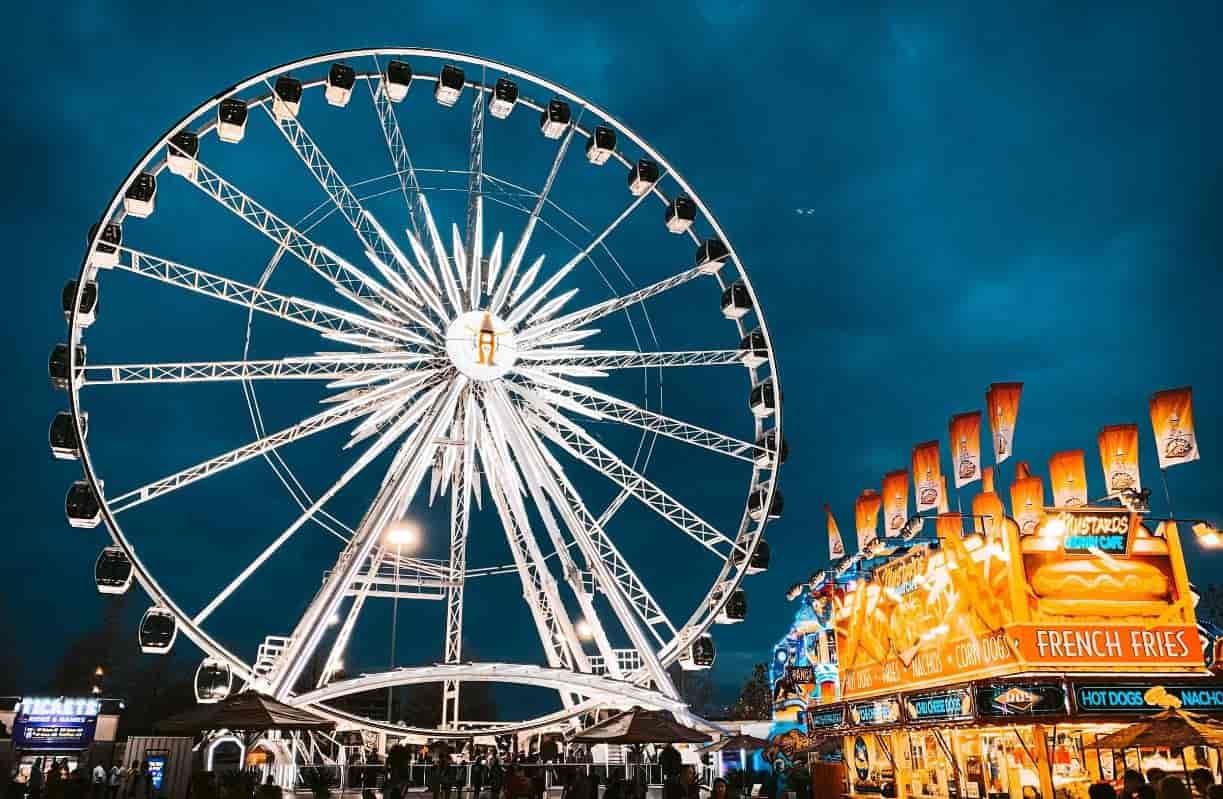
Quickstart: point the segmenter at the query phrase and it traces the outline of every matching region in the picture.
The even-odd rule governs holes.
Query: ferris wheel
[[[166,653],[181,633],[206,654],[196,674],[197,698],[215,702],[240,683],[365,729],[447,735],[514,731],[560,722],[601,706],[637,705],[686,711],[666,668],[706,669],[714,662],[713,624],[743,621],[747,606],[743,577],[768,567],[764,526],[782,512],[776,474],[786,456],[775,352],[748,276],[715,217],[673,166],[634,132],[588,100],[524,70],[469,55],[434,50],[389,48],[324,54],[271,69],[213,96],[160,137],[125,179],[90,236],[82,268],[62,293],[69,338],[52,351],[48,372],[69,401],[50,426],[51,451],[84,467],[65,499],[69,524],[110,532],[93,568],[98,591],[123,594],[136,581],[152,600],[138,631],[143,652]],[[166,535],[132,510],[172,501],[253,460],[270,466],[298,512],[230,576],[192,575],[220,585],[199,610],[189,610],[141,556],[149,536]],[[128,476],[125,457],[112,469],[98,447],[114,396],[132,390],[177,415],[203,383],[238,385],[245,401],[247,442],[146,481]],[[305,530],[336,538],[334,559],[294,619],[251,613],[263,642],[244,656],[208,622]],[[373,604],[433,598],[445,607],[442,629],[413,631],[440,639],[433,662],[350,673],[343,665]],[[542,654],[536,662],[472,661],[463,652],[468,591],[497,576],[517,581]],[[175,346],[147,335],[166,319],[227,306],[245,318],[241,352],[198,358],[222,333],[193,340],[187,358],[151,361],[141,350]],[[459,717],[461,686],[475,681],[555,689],[560,708],[536,718],[476,722]],[[441,683],[441,727],[424,730],[344,709],[343,699],[379,688]],[[625,552],[662,537],[689,540],[684,565],[635,563]],[[266,263],[244,277],[186,254],[215,251],[229,264],[243,235]],[[694,422],[682,409],[737,391],[736,418]],[[509,563],[469,567],[468,536],[505,541]],[[403,552],[413,524],[447,541],[447,556],[430,560]],[[334,457],[293,461],[294,444],[329,432],[338,437]],[[353,520],[332,511],[336,496],[364,478],[373,488]],[[735,475],[735,491],[700,489],[705,462]],[[682,318],[684,348],[663,348],[657,320]],[[273,424],[297,390],[309,397],[309,411]],[[657,470],[659,442],[670,442],[683,468]],[[305,214],[287,211],[304,200],[289,181],[302,179],[317,194]],[[342,175],[355,154],[380,159],[377,169]],[[105,337],[108,305],[124,316],[121,332]],[[234,496],[216,514],[262,502],[260,497]],[[662,383],[698,387],[669,398],[662,408]],[[275,158],[289,158],[296,174],[267,165]],[[566,202],[559,187],[569,180],[582,184]],[[733,492],[733,513],[711,507]],[[277,385],[275,406],[259,392]],[[172,402],[157,392],[178,383]],[[115,437],[132,437],[120,419]]]

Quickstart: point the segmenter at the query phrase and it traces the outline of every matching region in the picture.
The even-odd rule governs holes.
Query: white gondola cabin
[[[177,635],[177,625],[175,616],[167,609],[157,606],[152,606],[146,611],[140,623],[138,638],[141,651],[147,654],[167,654],[172,647]]]
[[[733,624],[742,622],[746,619],[748,607],[746,590],[740,588],[733,591],[715,618],[716,622],[720,624]]]
[[[754,462],[757,467],[763,469],[773,468],[785,462],[788,457],[788,445],[783,437],[778,444],[778,437],[776,429],[771,429],[764,432],[756,441],[756,452],[754,458]]]
[[[771,501],[768,499],[768,489],[762,486],[753,490],[749,496],[748,503],[748,513],[753,520],[758,522],[765,519],[774,520],[780,517],[784,506],[784,501],[781,491],[775,488],[772,493]]]
[[[667,230],[674,234],[684,234],[692,227],[696,217],[696,206],[692,199],[685,194],[680,194],[670,201],[665,212],[665,222]]]
[[[98,235],[97,245],[90,254],[90,265],[99,268],[109,268],[115,266],[118,261],[118,248],[122,242],[122,230],[120,225],[115,223],[108,223],[102,227],[101,234],[97,235],[99,226],[97,222],[89,228],[88,241],[92,242],[95,236]]]
[[[233,685],[233,676],[229,665],[223,661],[211,657],[203,659],[196,671],[194,681],[196,701],[202,704],[208,704],[220,702],[230,695]]]
[[[175,134],[171,139],[167,147],[167,165],[171,172],[189,179],[195,179],[197,169],[199,149],[199,140],[198,135],[191,131],[183,130]]]
[[[435,98],[438,103],[446,107],[452,107],[457,103],[465,85],[465,75],[463,70],[459,67],[447,64],[443,68],[438,78],[434,93]]]
[[[77,323],[82,327],[87,327],[95,321],[96,317],[98,297],[98,287],[96,281],[87,281],[82,291],[77,316]],[[65,283],[61,293],[62,307],[66,321],[71,321],[74,302],[76,298],[78,284],[76,280],[70,280]]]
[[[97,527],[101,521],[101,508],[97,497],[87,481],[75,481],[69,489],[65,498],[65,511],[68,522],[72,527],[88,529]]]
[[[328,104],[337,107],[345,107],[350,101],[356,78],[355,71],[351,66],[343,63],[336,63],[330,67],[326,81],[325,98]]]
[[[712,636],[705,634],[694,640],[690,647],[683,651],[678,659],[682,669],[688,671],[709,669],[713,666],[716,656],[716,652]]]
[[[273,90],[273,114],[276,119],[281,121],[297,117],[300,107],[303,91],[303,86],[300,80],[283,74],[275,82]]]
[[[127,188],[124,197],[124,207],[127,214],[137,218],[147,218],[154,212],[157,187],[156,177],[152,173],[141,172]]]
[[[50,449],[55,458],[65,460],[78,460],[80,455],[80,445],[71,413],[67,411],[58,411],[52,421],[48,431]],[[87,438],[88,432],[88,414],[83,412],[81,417],[83,432]]]
[[[412,83],[413,73],[411,66],[407,62],[392,60],[388,64],[383,76],[383,84],[387,97],[393,102],[399,103],[406,97]]]
[[[114,595],[125,594],[129,589],[133,580],[133,565],[121,548],[117,546],[108,546],[102,549],[95,563],[94,573],[96,586],[99,593]]]
[[[519,94],[518,85],[513,81],[506,78],[499,78],[495,84],[488,105],[488,112],[497,119],[506,119],[515,107]]]
[[[541,112],[540,119],[540,130],[546,138],[557,139],[564,133],[571,120],[571,108],[567,102],[553,98]]]
[[[721,308],[723,316],[728,319],[739,319],[751,312],[753,308],[752,299],[744,281],[738,280],[725,287],[721,296]]]
[[[68,344],[58,344],[51,352],[48,363],[48,373],[52,384],[56,389],[66,390],[71,383],[69,369],[69,355]],[[84,367],[86,360],[86,347],[78,345],[75,350],[75,358],[78,367]]]
[[[605,126],[597,126],[588,139],[586,146],[586,158],[593,165],[603,165],[610,159],[615,150],[617,142],[615,131]]]
[[[633,196],[641,196],[651,189],[658,181],[660,176],[659,165],[655,161],[643,158],[637,161],[630,169],[628,175],[628,185],[630,192]]]
[[[754,415],[759,418],[765,418],[772,415],[776,410],[778,404],[776,388],[773,379],[769,377],[754,385],[749,395],[749,404]]]
[[[756,328],[742,338],[739,346],[740,360],[744,365],[750,368],[755,368],[767,362],[768,358],[768,350],[764,334],[762,329]]]
[[[715,274],[719,272],[729,254],[728,248],[720,239],[715,238],[704,239],[697,249],[695,255],[695,265],[705,274]]]
[[[218,106],[217,136],[221,141],[229,143],[238,143],[243,139],[248,118],[248,108],[245,102],[234,98],[225,98]]]
[[[747,564],[744,574],[753,575],[767,571],[771,557],[771,552],[768,542],[762,538],[757,543],[755,550],[746,558]],[[737,564],[743,563],[745,556],[741,551],[735,550],[732,555],[732,560]]]

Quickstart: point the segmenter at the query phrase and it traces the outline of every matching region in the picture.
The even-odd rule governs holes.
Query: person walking
[[[43,770],[43,758],[36,758],[32,766],[31,772],[27,782],[28,799],[42,799],[43,791],[45,780]]]
[[[664,784],[675,781],[680,772],[682,763],[682,758],[679,752],[669,741],[658,755],[658,763],[661,768],[663,780]]]
[[[119,788],[121,784],[123,770],[120,764],[113,764],[110,769],[107,776],[107,799],[117,799]]]
[[[91,774],[91,799],[104,799],[107,785],[107,769],[99,762],[95,764]]]

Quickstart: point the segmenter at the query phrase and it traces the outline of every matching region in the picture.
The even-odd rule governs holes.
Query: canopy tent
[[[702,743],[712,740],[710,735],[677,722],[670,712],[660,710],[650,711],[636,706],[626,711],[578,732],[570,740],[577,743],[599,744]]]
[[[1170,709],[1096,740],[1095,746],[1104,749],[1120,750],[1129,748],[1156,747],[1178,751],[1188,747],[1201,746],[1223,749],[1223,724],[1201,715],[1175,709]]]
[[[217,703],[201,706],[161,721],[154,726],[157,731],[167,733],[192,734],[206,731],[223,729],[254,732],[272,730],[300,731],[311,730],[329,730],[335,727],[334,722],[320,717],[311,712],[291,706],[265,695],[253,692],[246,692],[232,695]]]

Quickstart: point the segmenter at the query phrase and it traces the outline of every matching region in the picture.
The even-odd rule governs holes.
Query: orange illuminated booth
[[[1218,754],[1212,750],[1111,752],[1094,748],[1095,739],[1169,706],[1223,717],[1223,683],[1207,671],[1175,522],[1148,529],[1139,515],[1122,508],[1044,508],[1039,478],[1018,479],[1011,492],[1016,518],[1008,518],[994,493],[977,495],[971,517],[948,513],[927,520],[924,534],[879,543],[888,556],[864,561],[863,576],[847,586],[834,611],[842,703],[809,707],[809,732],[843,739],[849,794],[907,799],[1086,799],[1088,785],[1098,781],[1119,783],[1124,769],[1161,767],[1170,774],[1204,765],[1218,774]]]

